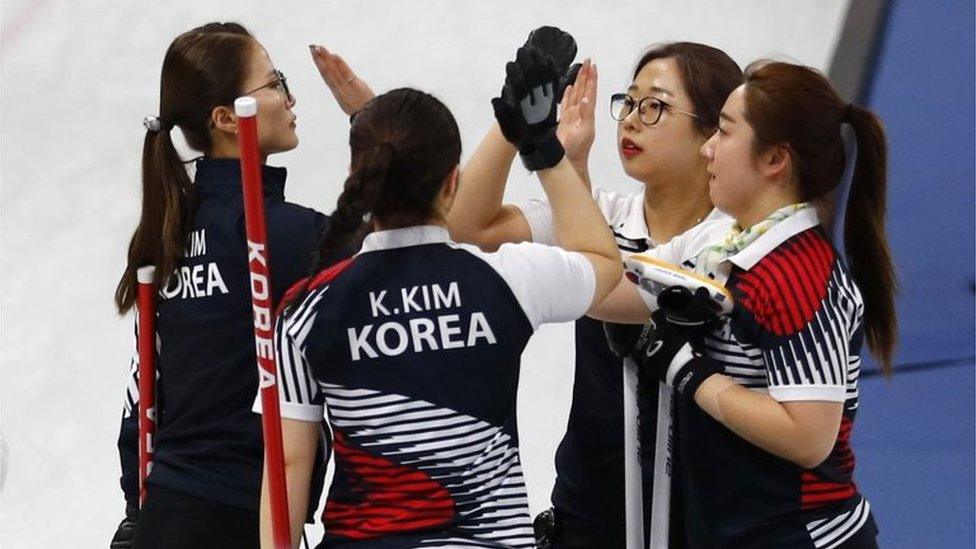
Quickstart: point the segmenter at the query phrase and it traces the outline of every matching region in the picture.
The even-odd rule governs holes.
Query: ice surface
[[[504,65],[532,27],[553,23],[575,34],[582,54],[596,60],[601,71],[596,143],[591,157],[593,181],[614,190],[639,191],[639,186],[624,175],[616,158],[613,123],[603,105],[610,93],[626,87],[633,63],[648,43],[677,39],[701,41],[725,49],[740,63],[771,54],[824,68],[830,59],[847,6],[847,0],[777,0],[690,2],[431,1],[427,2],[286,2],[196,1],[142,2],[3,0],[0,60],[2,180],[0,224],[2,319],[2,431],[9,448],[9,468],[3,492],[2,545],[9,548],[106,546],[123,511],[115,443],[131,340],[131,320],[117,318],[111,298],[138,213],[142,118],[157,113],[159,73],[164,50],[176,34],[209,20],[240,20],[262,41],[296,93],[300,148],[270,160],[289,169],[288,197],[293,201],[330,211],[348,165],[347,118],[340,113],[310,62],[307,45],[316,41],[340,53],[377,92],[408,84],[436,93],[453,109],[461,126],[466,154],[471,152],[492,121],[489,99],[500,90]],[[553,453],[565,426],[572,383],[572,325],[544,326],[525,351],[520,398],[521,442],[533,513],[546,507],[553,480]],[[506,199],[517,201],[542,194],[538,185],[521,167],[514,168]]]

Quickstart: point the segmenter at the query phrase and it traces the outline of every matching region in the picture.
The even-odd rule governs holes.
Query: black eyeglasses
[[[662,100],[650,96],[637,100],[625,93],[612,94],[610,99],[611,117],[617,121],[622,121],[633,112],[636,106],[638,113],[638,117],[646,126],[652,126],[659,122],[663,112],[668,109],[700,120],[700,117],[694,113],[680,109]]]
[[[284,93],[289,102],[294,102],[294,97],[291,93],[287,83],[287,79],[281,71],[276,69],[273,70],[274,80],[259,87],[246,92],[242,95],[250,95],[255,92],[267,88],[272,87]]]

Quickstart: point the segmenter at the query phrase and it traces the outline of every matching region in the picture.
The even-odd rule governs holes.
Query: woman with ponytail
[[[153,467],[148,477],[148,496],[140,513],[137,471],[138,364],[133,359],[119,441],[127,514],[111,547],[245,548],[258,546],[258,510],[263,449],[260,418],[251,412],[257,381],[234,99],[247,94],[258,102],[259,147],[262,158],[297,147],[293,98],[281,73],[275,69],[265,49],[244,27],[233,23],[209,23],[178,36],[167,50],[162,68],[159,116],[147,117],[142,170],[142,214],[129,247],[127,264],[114,297],[120,314],[128,312],[136,302],[136,270],[143,265],[155,265],[157,297],[157,429]],[[262,166],[269,245],[273,267],[273,300],[277,300],[285,289],[306,273],[316,238],[327,226],[326,216],[284,201],[285,169]],[[190,148],[200,153],[192,179],[174,145],[172,134],[178,127]]]
[[[326,537],[318,547],[533,547],[534,537],[519,457],[516,402],[521,353],[535,329],[544,323],[576,320],[607,295],[621,277],[619,254],[603,217],[556,140],[556,101],[552,89],[560,75],[537,49],[522,47],[496,106],[496,117],[539,178],[553,207],[554,227],[563,249],[533,243],[507,244],[492,253],[450,241],[445,219],[457,192],[461,142],[453,115],[438,99],[417,90],[398,89],[371,99],[355,117],[350,131],[351,169],[321,249],[322,258],[363,242],[355,257],[323,269],[288,292],[276,329],[283,437],[293,538],[308,507],[308,480],[319,421],[327,413],[334,445],[335,473],[323,516]],[[272,548],[268,505],[262,503],[262,542]]]
[[[692,547],[777,547],[876,548],[877,529],[869,505],[855,485],[851,432],[857,408],[861,345],[865,342],[889,375],[897,330],[893,299],[896,284],[885,234],[886,138],[879,119],[867,109],[845,103],[822,74],[808,67],[774,62],[752,64],[722,110],[719,131],[701,148],[711,174],[710,197],[715,205],[735,218],[736,224],[723,241],[696,249],[691,268],[725,283],[736,301],[731,315],[695,331],[672,323],[666,301],[646,299],[653,314],[635,350],[644,376],[660,379],[674,387],[685,533]],[[821,201],[851,177],[842,256],[821,224],[814,203]],[[681,237],[652,253],[669,261],[693,243]]]

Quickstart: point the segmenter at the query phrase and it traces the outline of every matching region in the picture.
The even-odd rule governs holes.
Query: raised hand
[[[560,75],[554,65],[554,60],[530,44],[519,48],[515,61],[506,65],[506,79],[501,95],[491,100],[495,115],[505,137],[517,147],[527,169],[534,171],[553,167],[564,157],[564,150],[555,135],[557,123],[557,100],[555,91]]]
[[[375,94],[367,84],[355,74],[341,56],[330,52],[324,47],[320,45],[310,45],[310,51],[315,65],[343,112],[351,116],[358,112],[365,104],[375,97]]]
[[[562,100],[565,89],[574,82],[581,65],[572,63],[577,53],[577,45],[575,39],[568,33],[556,27],[548,26],[543,26],[532,31],[526,41],[525,45],[534,47],[552,59],[555,67],[560,76],[555,87],[556,103]]]
[[[598,74],[596,65],[587,59],[583,63],[574,83],[566,88],[561,106],[557,135],[565,150],[566,156],[577,170],[586,172],[588,157],[595,138],[595,109]],[[585,178],[586,173],[580,173]]]

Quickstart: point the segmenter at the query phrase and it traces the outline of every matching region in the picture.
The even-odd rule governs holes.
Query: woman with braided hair
[[[397,89],[372,99],[355,115],[350,132],[351,168],[320,253],[324,259],[351,245],[360,249],[353,258],[329,266],[289,290],[275,330],[286,468],[293,533],[297,532],[308,505],[308,479],[315,448],[317,423],[327,414],[333,441],[335,473],[323,516],[325,536],[320,547],[533,547],[535,542],[519,457],[516,403],[520,356],[532,333],[543,323],[574,320],[603,299],[621,277],[620,258],[603,218],[566,158],[555,135],[557,102],[552,90],[561,75],[531,46],[521,48],[496,106],[496,116],[536,172],[552,204],[560,248],[531,243],[505,245],[492,253],[451,241],[444,221],[457,193],[461,142],[454,116],[438,99],[414,89]],[[262,505],[262,540],[271,548],[269,505]],[[535,93],[535,104],[522,100]]]

